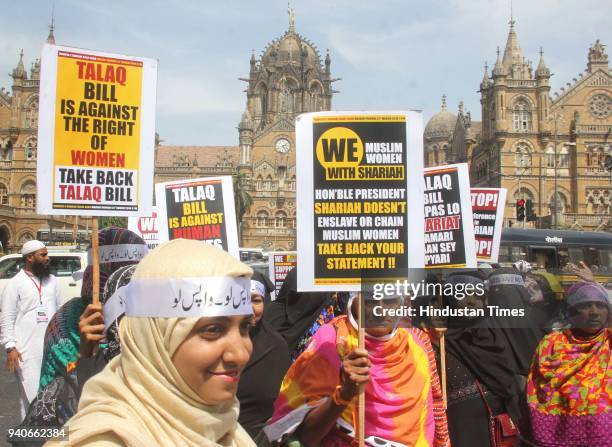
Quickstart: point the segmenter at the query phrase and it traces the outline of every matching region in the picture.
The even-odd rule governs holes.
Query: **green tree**
[[[114,226],[122,228],[127,228],[128,221],[127,217],[110,216],[106,217],[98,217],[98,228],[102,229],[107,227]]]

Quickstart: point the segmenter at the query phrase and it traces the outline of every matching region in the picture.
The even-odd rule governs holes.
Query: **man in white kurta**
[[[62,303],[56,279],[53,275],[46,273],[49,263],[47,248],[40,241],[29,241],[21,248],[25,263],[24,268],[8,281],[1,299],[0,328],[0,340],[7,352],[7,368],[16,374],[19,388],[21,419],[25,417],[29,404],[35,397],[38,389],[43,353],[45,332],[50,319]]]

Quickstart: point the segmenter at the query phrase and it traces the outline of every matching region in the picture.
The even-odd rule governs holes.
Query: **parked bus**
[[[577,281],[577,276],[568,274],[564,271],[570,263],[579,266],[582,260],[593,272],[596,280],[603,283],[612,282],[612,233],[557,230],[544,230],[505,228],[502,233],[499,260],[499,264],[507,266],[522,259],[534,264],[535,268],[548,270],[558,274],[562,284],[567,285]]]

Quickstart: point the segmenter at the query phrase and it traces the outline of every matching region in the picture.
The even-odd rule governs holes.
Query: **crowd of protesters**
[[[100,264],[100,304],[93,304],[93,274],[89,266],[84,275],[82,294],[57,308],[57,299],[45,267],[45,247],[30,243],[22,252],[26,260],[24,271],[5,291],[2,300],[2,343],[9,353],[6,365],[22,377],[22,427],[67,427],[70,445],[101,446],[239,446],[256,445],[353,446],[358,432],[358,395],[361,387],[365,394],[365,444],[372,446],[460,446],[612,447],[611,301],[607,289],[595,282],[585,264],[574,271],[582,280],[564,291],[553,274],[533,271],[520,262],[513,268],[488,268],[453,274],[447,279],[484,285],[485,294],[454,298],[428,297],[435,305],[479,310],[487,306],[526,310],[521,325],[507,317],[483,317],[408,324],[400,318],[390,318],[365,328],[365,349],[358,348],[357,312],[361,302],[369,313],[374,302],[348,293],[298,293],[296,268],[289,273],[276,299],[271,301],[272,282],[222,250],[195,241],[175,240],[157,247],[142,258]],[[153,312],[140,317],[113,312],[119,292],[130,285],[142,292],[137,301],[141,308],[169,283],[214,277],[235,285],[250,279],[250,305],[229,315],[209,313],[181,318]],[[98,232],[99,245],[146,245],[142,239],[128,230],[109,227]],[[410,297],[394,296],[385,305],[400,307],[410,302]],[[24,320],[38,332],[23,336]],[[44,303],[48,321],[35,320]],[[62,445],[63,439],[54,439],[48,445]],[[38,382],[37,393],[32,391],[32,380]]]

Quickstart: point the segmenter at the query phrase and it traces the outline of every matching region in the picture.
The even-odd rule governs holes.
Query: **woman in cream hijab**
[[[135,271],[126,295],[126,315],[120,323],[121,355],[112,360],[102,372],[89,380],[85,385],[77,413],[66,425],[70,446],[129,446],[140,447],[167,446],[255,446],[238,422],[238,402],[235,396],[240,375],[250,356],[252,347],[249,335],[251,312],[249,282],[252,270],[224,251],[200,242],[179,239],[163,244],[145,256]]]

